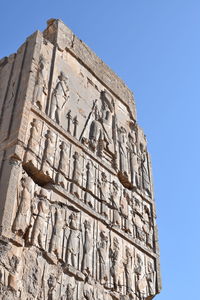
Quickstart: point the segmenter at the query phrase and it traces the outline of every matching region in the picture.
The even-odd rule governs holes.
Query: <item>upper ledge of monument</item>
[[[65,25],[61,19],[52,19],[47,20],[47,28],[43,31],[43,36],[52,43],[57,46],[60,51],[68,50],[72,54],[102,82],[109,89],[127,105],[136,120],[136,113],[134,97],[132,92],[126,85],[123,80],[116,75],[89,47],[72,32],[70,28]]]

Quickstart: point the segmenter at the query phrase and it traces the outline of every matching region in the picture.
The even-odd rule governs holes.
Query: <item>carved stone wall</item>
[[[1,299],[32,299],[101,300],[130,299],[137,300],[152,299],[161,289],[159,261],[159,255],[154,198],[152,184],[151,165],[144,133],[137,124],[134,100],[131,92],[125,85],[102,61],[59,20],[51,19],[44,33],[36,32],[21,46],[17,53],[0,61],[0,172],[1,208],[0,223],[1,227],[0,246],[0,289]]]

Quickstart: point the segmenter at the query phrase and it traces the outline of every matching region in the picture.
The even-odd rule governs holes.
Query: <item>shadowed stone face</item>
[[[51,19],[44,33],[36,32],[20,47],[16,54],[0,61],[0,140],[1,144],[0,157],[0,188],[1,192],[0,221],[1,230],[0,241],[0,288],[3,299],[31,299],[92,300],[151,299],[161,290],[157,237],[150,158],[148,153],[145,135],[136,122],[135,103],[131,92],[119,78],[81,41],[59,20]]]

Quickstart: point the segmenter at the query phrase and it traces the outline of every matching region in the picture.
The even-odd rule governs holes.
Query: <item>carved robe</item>
[[[82,167],[80,163],[80,157],[78,153],[79,152],[75,152],[73,156],[74,160],[73,173],[72,178],[73,184],[72,182],[71,192],[79,198],[81,198],[81,192],[79,187],[82,183]]]
[[[54,90],[53,89],[51,104],[50,115],[51,119],[55,120],[58,124],[61,124],[61,117],[62,111],[69,97],[69,88],[66,82],[66,80],[69,78],[66,78],[62,71],[58,77],[59,80]]]
[[[91,224],[87,221],[86,220],[85,227],[85,242],[83,248],[83,260],[82,269],[84,273],[87,272],[85,273],[91,274],[92,272],[92,264],[93,256],[92,258],[93,246],[93,239],[91,229]]]
[[[108,251],[107,246],[108,238],[102,233],[100,234],[102,235],[100,243],[98,247],[99,258],[100,272],[100,280],[101,284],[107,284],[108,278],[108,268],[107,270],[108,262]]]
[[[110,195],[109,186],[109,185],[106,174],[103,172],[102,171],[101,178],[101,182],[99,184],[100,193],[101,205],[101,214],[107,218],[108,218],[109,214],[109,209],[107,203],[108,205]]]
[[[77,257],[80,251],[80,234],[77,220],[77,216],[75,213],[71,213],[73,214],[70,217],[70,222],[69,226],[70,228],[70,232],[67,243],[67,249],[66,258],[67,264],[69,264],[76,268],[77,268]]]
[[[38,205],[38,214],[34,223],[32,231],[31,243],[34,245],[38,246],[45,250],[46,245],[46,233],[47,221],[49,213],[49,206],[47,200],[42,198],[39,202]]]
[[[90,128],[89,139],[94,149],[96,148],[98,143],[100,142],[101,143],[100,147],[102,151],[104,149],[106,150],[112,154],[114,154],[113,132],[113,121],[114,111],[113,100],[111,96],[106,91],[102,91],[101,96],[102,102],[101,113],[99,112],[97,108],[96,107],[96,111],[95,120],[92,121]]]
[[[45,109],[45,100],[44,102],[45,97],[47,94],[48,90],[46,82],[46,77],[45,62],[44,58],[41,56],[40,58],[38,70],[37,75],[36,84],[34,94],[34,101],[40,110],[44,111]]]
[[[23,188],[21,194],[21,199],[17,212],[16,217],[13,224],[13,231],[23,234],[25,233],[27,229],[30,224],[31,210],[32,190],[32,181],[30,177],[24,177],[26,178],[22,178],[22,186]]]
[[[127,247],[126,251],[126,255],[125,270],[126,279],[127,293],[133,292],[133,276],[132,261],[132,257],[129,249]]]
[[[64,222],[63,218],[63,214],[62,209],[58,209],[57,207],[55,214],[55,223],[53,229],[52,235],[50,243],[50,252],[56,253],[55,254],[59,257],[57,258],[61,258],[62,254],[62,248],[63,230]]]
[[[122,269],[121,258],[119,249],[119,245],[118,242],[116,243],[114,243],[114,248],[109,250],[111,251],[110,255],[112,264],[111,271],[111,276],[113,277],[114,287],[114,288],[117,292],[120,288],[122,283],[121,282],[121,267]]]

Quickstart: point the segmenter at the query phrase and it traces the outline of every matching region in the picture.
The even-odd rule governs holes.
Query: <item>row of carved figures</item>
[[[110,243],[109,231],[101,230],[98,237],[94,236],[94,222],[86,217],[82,223],[81,218],[82,214],[74,208],[73,209],[51,204],[49,197],[49,192],[42,187],[35,195],[34,190],[34,185],[32,181],[29,177],[22,177],[22,189],[19,198],[19,203],[13,223],[12,229],[15,234],[21,237],[24,242],[25,246],[33,245],[46,252],[52,257],[52,256],[65,266],[70,266],[75,270],[81,271],[84,276],[95,276],[95,269],[97,273],[99,282],[107,288],[113,289],[118,293],[123,285],[122,279],[124,275],[126,279],[126,292],[134,291],[133,284],[133,274],[136,274],[136,282],[141,280],[142,271],[137,271],[140,265],[140,269],[144,268],[142,259],[138,253],[135,266],[133,266],[133,255],[129,247],[126,246],[125,257],[123,261],[121,259],[122,253],[120,247],[121,239],[114,236],[112,246]],[[95,264],[95,249],[98,254],[96,258],[96,267]]]
[[[136,263],[134,267],[134,275],[130,269],[131,255],[127,247],[127,256],[126,261],[124,265],[125,271],[125,275],[126,287],[118,285],[112,289],[107,288],[103,289],[101,285],[91,277],[88,274],[85,278],[84,283],[82,290],[83,298],[82,296],[81,300],[87,299],[88,300],[112,300],[116,299],[125,300],[143,300],[147,299],[147,297],[155,295],[155,289],[156,291],[155,282],[156,282],[155,273],[152,263],[149,261],[147,266],[147,270],[145,274],[142,271],[142,265],[143,263],[140,256],[138,254],[136,259]],[[71,282],[67,284],[65,295],[61,296],[61,300],[75,300],[76,288],[77,287],[76,282],[72,283]],[[115,247],[113,254],[115,262],[112,269],[113,279],[120,284],[120,275],[119,271],[123,271],[117,269],[116,261],[118,256],[118,248]],[[49,290],[47,294],[53,296],[56,286],[57,282],[54,276],[50,275],[48,282]],[[54,299],[53,297],[49,299]]]
[[[134,269],[135,275],[131,274],[129,266],[131,257],[128,248],[127,251],[127,257],[125,265],[126,275],[126,286],[118,287],[118,290],[106,288],[106,289],[97,281],[89,275],[86,276],[83,281],[78,280],[62,272],[60,267],[50,265],[42,258],[38,261],[38,255],[31,250],[28,256],[26,250],[22,252],[23,257],[19,258],[15,255],[11,255],[11,259],[7,259],[6,256],[1,256],[0,261],[0,285],[1,299],[4,300],[35,299],[40,300],[44,299],[53,300],[59,299],[64,300],[116,300],[143,300],[150,296],[154,295],[156,290],[155,283],[156,282],[155,273],[152,263],[149,261],[147,265],[146,273],[142,272],[143,263],[139,255],[137,255]],[[28,259],[30,259],[28,267],[23,266],[23,262]],[[117,273],[115,277],[115,269],[112,270],[116,280],[120,278]]]
[[[101,157],[105,157],[115,169],[119,170],[119,177],[121,181],[125,186],[136,187],[145,191],[149,195],[151,195],[151,187],[148,157],[145,138],[140,139],[140,134],[138,134],[138,130],[140,131],[136,125],[135,121],[130,120],[128,129],[121,125],[117,118],[115,111],[115,103],[113,97],[105,90],[100,92],[99,100],[100,104],[95,100],[91,110],[89,113],[81,132],[80,137],[77,136],[78,121],[79,115],[72,118],[70,107],[66,105],[69,101],[70,93],[68,81],[68,77],[61,71],[58,77],[57,82],[52,92],[51,99],[51,104],[49,110],[49,116],[60,125],[62,125],[61,116],[65,110],[66,127],[68,132],[78,139],[98,156]],[[40,58],[34,96],[34,101],[39,108],[44,111],[44,99],[47,95],[47,85],[44,79],[45,75],[45,61],[43,57]],[[73,123],[73,129],[71,129],[71,123]]]
[[[84,168],[83,163],[83,158],[79,152],[75,151],[70,160],[70,147],[65,142],[61,142],[57,171],[55,178],[55,182],[74,195],[104,217],[111,226],[117,226],[133,237],[145,243],[148,247],[153,248],[153,230],[152,213],[149,205],[144,206],[143,213],[139,212],[142,205],[139,200],[133,198],[132,192],[124,188],[117,179],[112,179],[108,172],[101,170],[97,176],[97,168],[91,160],[87,160]],[[50,174],[50,172],[54,159],[55,146],[51,139],[49,138],[42,157],[41,170],[46,174]],[[70,168],[71,170],[69,175]]]
[[[35,118],[31,124],[30,135],[28,142],[28,150],[30,150],[42,159],[41,167],[43,171],[49,173],[52,168],[58,169],[67,178],[69,170],[70,148],[70,144],[63,141],[60,145],[58,143],[56,134],[52,131],[48,129],[45,135],[41,141],[41,133],[42,135],[41,127],[41,123],[42,122]],[[140,155],[134,156],[130,155],[129,157],[122,153],[121,162],[121,170],[122,171],[118,172],[119,179],[124,186],[130,189],[130,185],[127,185],[128,172],[127,169],[127,162],[131,163],[130,171],[131,173],[133,186],[137,187],[146,191],[150,194],[150,180],[148,168],[148,163],[147,159],[148,157],[146,151],[141,150]],[[80,170],[83,168],[80,161],[80,152],[75,152],[73,156],[74,162],[74,172],[78,178],[76,179],[80,184],[82,171],[84,170]],[[90,160],[86,167],[88,169],[87,173],[94,181],[93,167],[94,163]],[[27,154],[25,160],[32,160],[34,159]],[[56,159],[60,160],[59,161],[59,166],[55,166]],[[136,167],[136,161],[140,161],[140,164]],[[60,149],[60,154],[57,149],[58,145]],[[143,144],[141,144],[141,149],[143,149]],[[126,142],[121,144],[126,145]],[[92,186],[92,182],[90,185]]]

